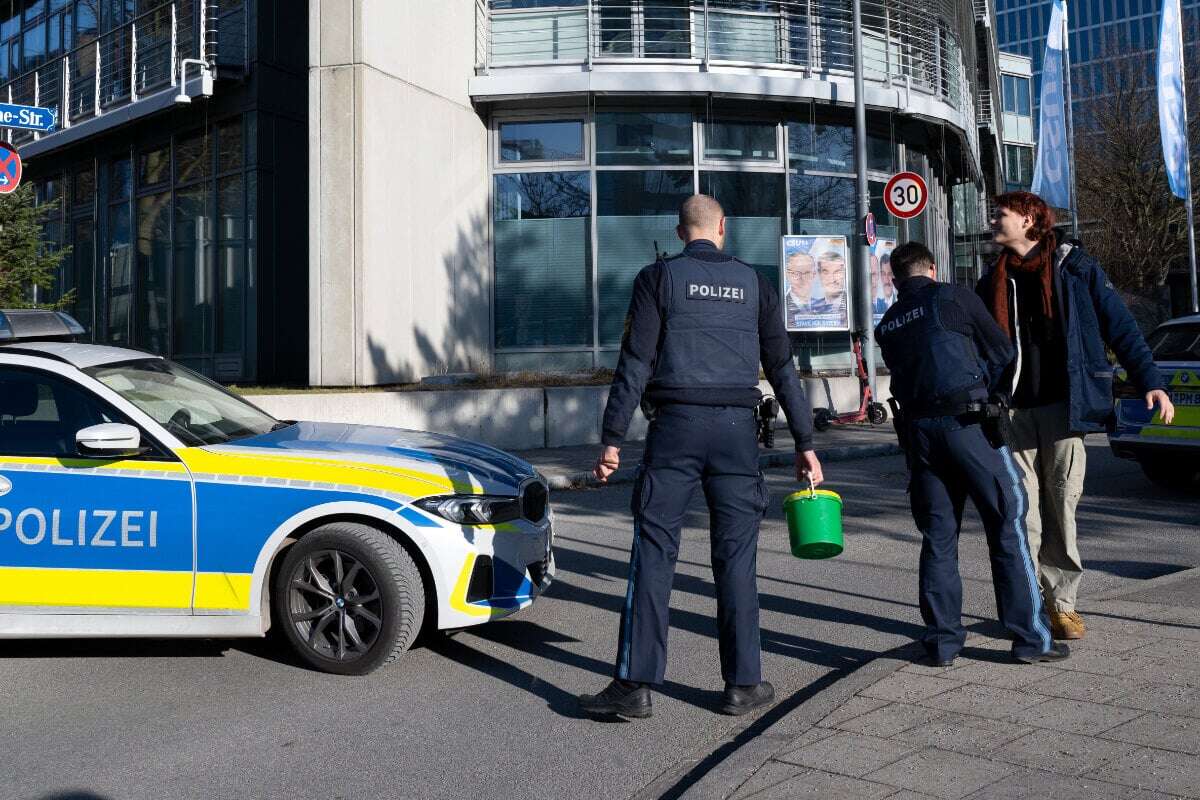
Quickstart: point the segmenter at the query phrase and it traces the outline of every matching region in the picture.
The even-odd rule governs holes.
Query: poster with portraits
[[[820,235],[784,235],[782,239],[782,282],[781,293],[786,329],[795,332],[848,331],[850,327],[849,288],[849,268],[846,236]]]
[[[880,237],[870,249],[870,269],[872,314],[873,326],[878,326],[884,314],[897,299],[897,293],[890,261],[892,252],[897,244],[896,239]]]

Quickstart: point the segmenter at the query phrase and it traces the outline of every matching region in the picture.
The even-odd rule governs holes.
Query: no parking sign
[[[0,194],[6,194],[15,191],[19,186],[22,175],[22,163],[17,150],[7,143],[0,142]]]
[[[928,199],[928,191],[926,183],[919,174],[912,172],[902,172],[893,176],[886,185],[884,192],[884,202],[889,212],[894,216],[901,219],[910,219],[920,214],[926,206]]]

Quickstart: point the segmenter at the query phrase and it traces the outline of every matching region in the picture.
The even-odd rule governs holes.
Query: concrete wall
[[[254,395],[247,399],[278,418],[380,425],[453,434],[514,451],[600,443],[602,417],[610,388],[606,386],[395,392],[390,391]],[[812,407],[831,407],[840,413],[858,408],[858,384],[856,378],[804,379]],[[648,424],[639,410],[635,414],[627,438],[643,439]],[[878,382],[881,396],[886,400],[889,377],[880,375]],[[764,392],[772,391],[764,381],[760,386]],[[776,426],[786,425],[781,413]]]
[[[489,359],[491,278],[488,263],[487,129],[471,107],[466,85],[474,70],[474,4],[466,2],[416,3],[387,0],[312,0],[310,4],[310,240],[310,382],[314,385],[364,385],[408,381],[431,374],[477,368]]]

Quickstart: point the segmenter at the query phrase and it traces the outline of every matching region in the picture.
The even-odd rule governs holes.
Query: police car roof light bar
[[[11,342],[47,340],[58,341],[74,341],[77,337],[85,335],[86,331],[81,324],[65,312],[39,309],[11,309],[0,311],[0,342],[5,343]]]

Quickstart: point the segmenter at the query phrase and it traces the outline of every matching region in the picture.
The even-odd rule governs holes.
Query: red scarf
[[[1011,333],[1008,287],[1009,270],[1022,273],[1039,273],[1042,287],[1042,311],[1045,319],[1053,319],[1053,257],[1056,243],[1053,234],[1049,234],[1023,257],[1006,248],[999,257],[992,275],[992,309],[994,317],[1004,331]]]

